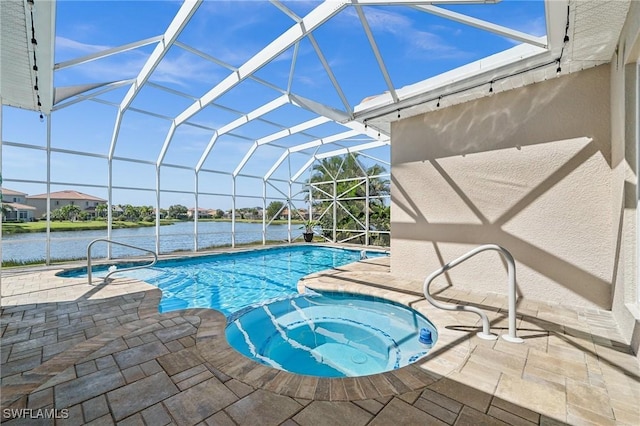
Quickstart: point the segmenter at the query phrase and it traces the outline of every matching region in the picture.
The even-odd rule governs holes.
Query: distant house
[[[50,193],[50,210],[53,211],[61,208],[67,205],[75,205],[83,211],[87,212],[93,217],[95,217],[95,210],[97,205],[101,204],[105,204],[107,200],[97,197],[72,190],[64,190]],[[41,217],[46,215],[47,205],[47,193],[30,196],[26,196],[26,203],[31,206],[35,207],[35,217]]]
[[[198,218],[202,219],[207,218],[211,218],[215,216],[216,210],[212,209],[198,208]],[[194,218],[195,212],[195,208],[190,208],[187,212],[187,217],[190,219]]]
[[[292,214],[291,218],[294,220],[303,219],[308,219],[308,210],[303,208],[298,208],[300,209],[294,210],[293,209]],[[279,219],[286,219],[289,215],[289,210],[286,206],[280,213],[279,217],[281,218]]]
[[[27,194],[17,191],[11,190],[6,188],[2,188],[2,201],[4,213],[4,221],[30,221],[34,220],[36,208],[26,204],[26,198]]]

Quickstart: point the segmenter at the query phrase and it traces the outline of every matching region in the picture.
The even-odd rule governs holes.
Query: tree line
[[[317,223],[322,227],[322,234],[329,239],[333,239],[334,211],[332,194],[338,200],[335,210],[336,236],[337,241],[347,240],[352,243],[365,244],[365,236],[361,235],[365,230],[368,218],[368,231],[371,231],[368,244],[388,246],[390,242],[390,235],[378,231],[390,231],[390,207],[387,201],[390,194],[390,180],[379,176],[388,173],[379,163],[367,168],[359,159],[357,153],[344,156],[325,158],[314,165],[312,175],[309,182],[313,210],[321,215]],[[366,198],[368,192],[369,197],[368,204]]]
[[[103,203],[95,206],[95,214],[89,211],[83,210],[76,205],[66,205],[51,212],[51,220],[90,220],[95,217],[97,219],[106,219],[108,215],[108,205]],[[113,206],[112,211],[113,220],[136,222],[140,221],[151,222],[155,221],[155,209],[151,206],[134,206],[130,204],[119,204]],[[170,206],[168,209],[160,208],[160,217],[164,219],[186,219],[188,210],[186,206],[177,204]]]
[[[364,232],[367,221],[370,234],[370,244],[388,245],[390,241],[389,234],[377,231],[390,231],[390,207],[387,202],[390,191],[390,181],[379,176],[387,173],[385,168],[377,164],[366,168],[359,159],[357,154],[350,154],[345,156],[326,158],[315,164],[308,185],[314,223],[322,228],[322,234],[329,239],[333,238],[334,213],[335,219],[337,240],[365,243],[365,235],[357,235]],[[155,222],[155,209],[151,206],[136,206],[127,204],[113,206],[113,219],[117,221],[140,221]],[[88,220],[92,218],[90,212],[84,211],[74,205],[67,205],[51,212],[51,220]],[[159,209],[161,219],[185,220],[189,218],[189,210],[185,205],[178,204]],[[236,218],[240,219],[257,220],[262,219],[262,209],[258,207],[236,208]],[[284,203],[280,201],[272,201],[267,207],[267,219],[281,219]],[[216,209],[213,213],[199,213],[200,218],[214,218],[218,219],[231,216],[231,210]],[[102,219],[107,217],[108,209],[107,204],[98,204],[95,209],[95,218]],[[334,196],[339,201],[333,209]],[[307,219],[293,215],[292,219]],[[368,205],[365,197],[369,195]]]

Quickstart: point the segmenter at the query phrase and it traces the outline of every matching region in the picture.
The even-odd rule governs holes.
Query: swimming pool
[[[118,273],[113,277],[124,276],[139,279],[160,288],[163,293],[159,308],[160,313],[189,308],[211,308],[219,310],[227,316],[253,304],[297,294],[297,284],[300,279],[309,274],[345,265],[360,260],[361,250],[324,247],[312,245],[281,247],[159,261],[154,267]],[[64,271],[58,275],[69,277],[79,277],[86,276],[86,268]],[[109,265],[91,268],[96,276],[105,275]],[[385,252],[367,251],[367,257],[385,256]],[[119,266],[126,267],[126,263]]]
[[[426,355],[437,339],[436,327],[423,316],[410,308],[382,299],[343,293],[323,293],[316,295],[303,295],[265,304],[240,312],[229,317],[226,335],[229,344],[244,355],[266,365],[294,373],[324,377],[353,377],[379,373],[396,369],[412,363]]]

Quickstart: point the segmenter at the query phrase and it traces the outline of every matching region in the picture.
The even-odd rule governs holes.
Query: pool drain
[[[356,355],[352,355],[351,359],[354,363],[358,364],[362,364],[366,362],[367,360],[367,356],[363,354],[354,354]]]

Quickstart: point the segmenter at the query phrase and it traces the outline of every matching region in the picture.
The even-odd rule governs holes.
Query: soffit
[[[402,95],[400,102],[391,106],[385,106],[384,95],[370,98],[355,108],[361,119],[386,132],[390,132],[390,123],[399,119],[427,113],[442,108],[485,97],[499,92],[524,86],[610,62],[614,52],[631,3],[629,0],[581,0],[568,2],[569,27],[567,33],[569,39],[561,50],[561,72],[557,72],[558,67],[557,56],[548,53],[541,55],[535,48],[523,46],[513,48],[511,54],[504,52],[408,87],[398,89],[398,93]],[[366,105],[375,103],[377,99],[380,105]]]
[[[1,48],[0,59],[0,67],[1,79],[0,94],[3,104],[25,109],[48,113],[52,105],[52,92],[53,70],[52,57],[54,34],[53,26],[55,5],[55,1],[39,1],[31,3],[26,0],[1,0],[0,5],[1,26],[0,43]]]
[[[487,96],[492,93],[508,90],[556,77],[557,59],[561,59],[562,75],[611,61],[631,0],[583,0],[577,1],[547,0],[547,36],[518,46],[420,82],[399,88],[390,87],[390,93],[369,97],[349,111],[349,106],[342,111],[289,92],[286,87],[278,88],[287,104],[302,108],[346,126],[341,134],[350,135],[349,129],[378,142],[387,143],[392,121]],[[2,0],[0,4],[2,19],[2,80],[2,104],[48,113],[53,106],[53,46],[55,38],[55,1],[35,0],[33,7],[27,0]],[[190,22],[192,11],[185,11],[183,17],[175,20],[175,27],[168,29],[166,34],[108,50],[84,59],[88,61],[163,40],[155,57],[151,57],[136,79],[116,82],[100,82],[86,86],[76,86],[67,94],[71,99],[85,90],[105,85],[126,85],[136,80],[125,100],[118,102],[122,111],[128,107],[153,70],[163,60],[166,50],[159,49]],[[235,71],[229,67],[229,82],[212,88],[208,95],[193,99],[194,104],[175,117],[175,121],[196,126],[187,120],[204,105],[214,104],[220,94],[232,91],[236,78],[259,81],[254,63],[267,64],[277,56],[266,48]],[[313,14],[297,16],[276,0],[272,3],[289,15],[294,23],[289,32],[301,29],[303,37],[311,38],[313,34],[304,34],[313,25],[321,26],[324,18],[331,19],[333,12],[330,7],[317,18],[307,19]],[[260,121],[268,102],[252,111],[242,111],[238,120],[209,129],[216,132],[208,150],[225,128],[235,130],[243,122]],[[330,154],[335,151],[313,151],[328,143],[325,137],[306,143],[314,156]],[[282,41],[278,50],[293,45],[297,39],[285,40],[281,34]],[[318,56],[330,57],[328,45],[318,49]],[[100,97],[94,92],[85,98],[79,96],[69,103]],[[157,161],[162,165],[171,133]],[[304,145],[288,147],[288,153],[303,151]],[[257,145],[270,135],[262,134],[252,139]],[[349,3],[346,7],[356,7],[372,0]],[[397,5],[422,2],[400,2],[388,1],[382,3]],[[305,123],[296,123],[284,133],[292,134],[295,127]],[[207,150],[196,168],[200,167],[208,155]],[[567,31],[569,42],[559,42]],[[34,52],[39,70],[33,70]],[[322,64],[330,71],[330,61],[326,60]],[[31,43],[32,29],[38,44]],[[73,66],[80,61],[71,61],[63,66]],[[272,170],[286,158],[284,154]],[[270,143],[283,143],[275,137]],[[181,42],[182,49],[193,49]],[[235,171],[242,170],[243,160]],[[341,90],[340,84],[334,84],[337,91]],[[349,85],[343,85],[342,89],[349,91]],[[38,90],[33,89],[38,77]],[[337,149],[335,153],[343,153],[345,149]],[[374,146],[366,143],[362,147]],[[569,26],[564,28],[568,18]],[[352,70],[356,74],[362,70]],[[215,58],[208,59],[217,63]]]

